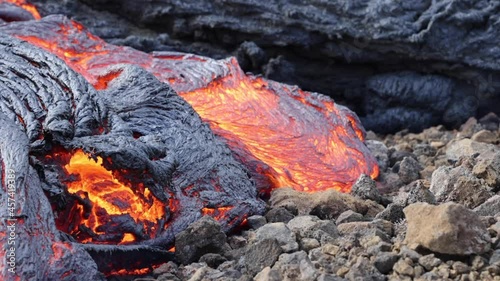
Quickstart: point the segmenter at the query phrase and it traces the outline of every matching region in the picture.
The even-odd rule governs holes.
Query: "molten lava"
[[[148,189],[144,190],[142,195],[135,194],[131,188],[123,184],[114,177],[112,172],[105,169],[102,165],[102,160],[99,156],[96,162],[81,151],[77,151],[72,156],[69,162],[65,167],[66,171],[70,174],[77,175],[77,180],[73,181],[67,183],[68,191],[75,194],[83,194],[91,201],[93,206],[91,214],[84,221],[85,226],[91,229],[97,234],[105,234],[99,227],[106,223],[109,215],[130,215],[136,223],[142,223],[146,229],[146,222],[152,222],[156,225],[157,220],[165,217],[165,206],[150,193]],[[122,243],[136,241],[135,237],[128,232],[122,239]],[[82,218],[84,217],[83,210],[80,209]],[[101,212],[105,209],[105,213]]]
[[[33,5],[29,3],[28,3],[24,0],[0,0],[0,3],[5,2],[14,4],[21,7],[25,10],[32,14],[33,18],[37,20],[41,19],[41,17],[36,7]]]
[[[73,20],[42,21],[47,32],[41,37],[38,28],[24,27],[23,31],[11,34],[50,51],[64,60],[98,89],[105,89],[109,82],[119,75],[119,71],[111,67],[123,64],[133,64],[141,66],[152,73],[160,80],[169,83],[188,102],[216,133],[225,139],[237,158],[250,168],[253,174],[265,175],[266,180],[257,180],[259,189],[290,187],[305,191],[323,190],[332,188],[347,192],[362,172],[374,178],[378,176],[378,166],[363,143],[363,132],[356,117],[349,111],[337,105],[329,98],[244,74],[234,59],[218,61],[200,57],[175,53],[159,53],[147,54],[130,48],[111,45],[91,34]]]

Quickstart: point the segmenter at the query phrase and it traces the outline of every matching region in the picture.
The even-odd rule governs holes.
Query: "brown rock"
[[[473,135],[471,138],[474,141],[485,143],[493,144],[494,143],[497,141],[497,137],[496,134],[491,131],[487,130],[481,130]]]
[[[488,185],[494,188],[500,188],[500,152],[497,152],[490,157],[486,158],[479,159],[473,169],[473,174],[480,178],[484,179]]]
[[[480,220],[479,216],[470,210],[459,204],[450,202],[438,206],[430,205],[426,203],[416,203],[409,206],[404,209],[408,224],[405,242],[412,248],[423,247],[435,252],[444,254],[461,255],[481,254],[487,252],[490,248],[490,238],[485,226]]]
[[[456,161],[461,157],[466,156],[472,156],[475,154],[479,154],[482,156],[487,156],[488,154],[492,154],[500,151],[500,147],[492,144],[485,143],[474,141],[470,139],[465,138],[465,139],[456,140],[449,142],[446,152],[447,160]]]
[[[384,207],[370,200],[362,200],[348,194],[341,193],[335,190],[329,190],[312,193],[301,192],[290,188],[277,188],[271,194],[270,203],[272,208],[292,206],[297,209],[299,215],[315,215],[322,219],[335,219],[342,213],[348,210],[352,210],[358,213],[372,217],[384,209]]]
[[[432,175],[430,190],[435,196],[436,200],[440,202],[452,201],[460,203],[470,208],[474,208],[480,205],[493,195],[489,190],[489,188],[485,182],[473,175],[468,163],[463,163],[461,166],[455,167],[443,166],[436,169]]]

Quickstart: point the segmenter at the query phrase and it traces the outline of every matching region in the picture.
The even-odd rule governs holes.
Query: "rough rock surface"
[[[478,216],[470,210],[458,204],[449,202],[438,206],[431,205],[424,203],[416,203],[406,207],[404,211],[408,224],[405,241],[409,245],[414,248],[420,246],[435,252],[443,254],[458,255],[482,254],[490,250],[490,239],[485,227],[480,221]]]
[[[271,196],[270,203],[273,208],[280,207],[297,210],[299,215],[307,215],[309,214],[317,216],[323,219],[335,219],[343,212],[350,209],[361,214],[374,217],[377,214],[374,212],[383,210],[382,206],[370,200],[361,200],[346,194],[341,193],[334,190],[330,190],[318,192],[312,194],[302,193],[289,188],[280,188],[273,191]]]
[[[177,260],[183,264],[187,264],[195,261],[207,253],[222,253],[227,249],[226,240],[226,236],[222,230],[220,224],[212,218],[208,216],[204,216],[199,220],[192,224],[186,229],[181,232],[176,236],[175,245],[176,252],[175,253]]]

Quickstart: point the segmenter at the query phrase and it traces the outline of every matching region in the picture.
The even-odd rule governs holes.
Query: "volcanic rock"
[[[476,141],[478,142],[492,144],[496,142],[497,141],[497,137],[496,133],[493,132],[488,130],[481,130],[473,135],[471,138],[472,141]]]
[[[267,223],[266,218],[263,216],[258,215],[254,215],[247,218],[247,222],[250,227],[254,229],[258,229],[259,228]]]
[[[369,261],[367,257],[358,257],[355,262],[350,268],[348,272],[345,277],[349,280],[368,280],[379,281],[377,280],[385,281],[386,277],[379,272]]]
[[[491,112],[480,118],[479,122],[484,129],[491,131],[497,131],[499,128],[500,123],[500,119],[495,113]]]
[[[463,206],[455,203],[450,202],[437,206],[435,206],[424,203],[416,203],[409,206],[404,209],[408,225],[405,241],[410,247],[414,248],[421,246],[437,253],[456,255],[463,255],[480,254],[486,252],[490,249],[490,238],[485,227],[481,222],[476,214]]]
[[[404,206],[395,203],[391,203],[381,212],[376,215],[375,218],[377,219],[381,219],[389,221],[394,223],[403,219],[404,219],[404,215],[403,210]]]
[[[271,208],[276,208],[282,206],[289,209],[289,206],[296,206],[299,215],[315,215],[322,219],[335,219],[343,212],[347,210],[351,210],[367,216],[374,217],[379,211],[383,210],[383,206],[369,200],[364,201],[356,198],[348,194],[341,193],[334,190],[329,190],[312,193],[301,192],[288,188],[279,188],[272,191],[270,200]]]
[[[267,238],[256,242],[256,243],[250,245],[246,251],[245,256],[245,265],[248,272],[253,276],[255,275],[267,267],[272,267],[278,258],[282,253],[281,247],[277,240],[273,238]]]
[[[434,254],[431,254],[420,257],[418,260],[418,263],[424,267],[427,271],[431,271],[434,268],[439,266],[442,262],[439,258],[436,258]]]
[[[479,178],[484,179],[489,186],[495,189],[500,189],[500,151],[484,158],[480,158],[477,162],[472,171],[474,175]]]
[[[431,204],[436,204],[436,199],[433,193],[426,187],[424,181],[418,180],[402,188],[394,200],[395,203],[404,206],[414,203],[419,202],[425,202]]]
[[[393,269],[396,272],[401,275],[412,277],[414,276],[414,270],[412,266],[405,260],[404,259],[400,259],[399,261],[394,264]]]
[[[321,242],[335,238],[337,238],[339,235],[337,228],[334,222],[327,220],[321,220],[315,216],[298,216],[288,222],[287,226],[291,230],[299,237],[304,238],[312,238],[316,239]]]
[[[376,159],[380,169],[380,171],[384,171],[388,168],[389,164],[389,153],[388,149],[383,142],[375,140],[367,140],[365,141],[366,145]]]
[[[288,254],[287,253],[280,255],[278,260],[273,267],[273,269],[277,269],[280,273],[283,279],[281,280],[287,280],[294,279],[308,281],[313,281],[317,277],[318,273],[312,264],[306,252],[302,251],[292,253]]]
[[[465,161],[463,164],[457,167],[443,166],[435,170],[432,176],[430,191],[435,195],[437,201],[443,202],[450,201],[454,201],[465,205],[470,208],[475,208],[492,196],[488,186],[484,180],[480,179],[473,175],[471,165]]]
[[[359,238],[365,237],[370,239],[374,236],[378,237],[383,241],[389,241],[392,233],[392,229],[388,230],[389,229],[383,229],[383,227],[373,222],[351,222],[349,223],[345,223],[338,225],[338,230],[341,235],[342,236],[361,237]]]
[[[490,144],[474,141],[470,139],[467,138],[459,140],[455,140],[449,143],[446,150],[446,155],[449,161],[458,161],[459,158],[465,156],[472,156],[478,154],[482,157],[488,157],[488,155],[492,155],[496,153],[496,152],[500,152],[500,147]]]
[[[269,211],[265,216],[268,222],[274,223],[275,222],[282,222],[287,223],[292,219],[295,217],[292,213],[285,208],[281,207],[277,208],[274,208]]]
[[[376,256],[373,264],[381,273],[386,274],[390,272],[393,268],[394,264],[399,260],[399,256],[396,254],[388,252],[384,252]]]
[[[254,277],[253,281],[281,281],[283,280],[279,272],[275,269],[271,269],[270,267],[266,267]]]
[[[227,260],[226,258],[219,254],[212,253],[208,253],[204,255],[199,259],[200,264],[201,263],[203,262],[205,263],[210,267],[215,269],[221,264]]]
[[[481,216],[494,216],[500,213],[500,195],[494,195],[494,196],[490,198],[482,204],[472,210],[476,213]]]
[[[292,252],[298,250],[298,244],[296,241],[296,237],[295,233],[290,230],[284,223],[280,222],[278,223],[270,223],[263,226],[258,229],[255,234],[255,241],[258,241],[266,239],[270,239],[275,238],[279,244],[282,248],[284,252]]]
[[[226,236],[222,230],[220,224],[212,218],[208,216],[205,216],[194,223],[190,225],[176,236],[175,245],[176,252],[175,253],[177,260],[183,264],[188,264],[197,260],[206,253],[216,253],[221,254],[228,249],[229,245],[226,245]]]
[[[407,258],[411,259],[414,263],[418,262],[422,255],[417,252],[416,251],[411,249],[406,246],[402,246],[399,252],[399,255],[403,258]]]
[[[343,223],[354,222],[359,221],[363,221],[367,220],[362,215],[351,210],[348,210],[339,215],[335,222],[338,226],[339,225]]]
[[[311,238],[307,238],[301,238],[299,242],[300,250],[302,250],[306,252],[308,252],[313,249],[320,247],[321,244],[320,243],[317,239]]]
[[[362,173],[352,187],[351,194],[361,199],[374,201],[380,204],[387,204],[388,200],[382,196],[376,186],[376,182],[368,176]]]
[[[420,178],[420,176],[419,172],[423,169],[419,162],[412,157],[406,157],[400,162],[399,167],[398,174],[402,182],[406,184],[410,183]]]

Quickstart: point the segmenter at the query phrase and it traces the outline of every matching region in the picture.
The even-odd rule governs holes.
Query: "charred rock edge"
[[[38,264],[36,273],[19,264],[19,277],[28,278],[45,274],[64,280],[62,270],[72,269],[74,274],[87,280],[101,280],[96,264],[83,249],[89,249],[94,258],[105,248],[110,248],[114,257],[124,257],[119,251],[139,250],[143,252],[159,253],[163,257],[169,256],[155,247],[171,245],[176,234],[201,217],[201,209],[207,206],[214,208],[225,206],[234,206],[220,222],[224,231],[228,231],[237,226],[249,215],[261,213],[264,209],[264,203],[257,198],[257,191],[245,168],[231,156],[231,151],[210,130],[187,103],[183,100],[166,84],[160,82],[150,74],[137,67],[124,66],[121,74],[106,91],[98,92],[82,77],[67,67],[65,63],[51,54],[18,39],[2,34],[0,41],[0,52],[2,56],[0,86],[1,92],[0,109],[2,141],[1,158],[3,169],[14,169],[17,174],[18,205],[16,209],[25,222],[19,235],[36,250],[45,244],[43,257],[54,256],[54,248],[61,244],[72,246],[68,248],[61,247],[62,258],[51,264]],[[144,241],[142,245],[104,247],[64,242],[55,226],[51,207],[43,190],[50,190],[55,194],[64,194],[62,183],[41,182],[33,166],[40,172],[36,159],[29,160],[30,154],[39,157],[51,152],[53,145],[61,145],[69,151],[79,148],[92,152],[93,156],[111,156],[116,167],[151,172],[154,181],[151,190],[157,198],[167,202],[172,199],[177,200],[179,211],[172,216],[168,228],[155,239]],[[38,263],[42,260],[31,251],[24,250],[16,256]],[[26,238],[31,228],[36,224],[47,233]],[[185,194],[184,188],[194,184],[200,196],[196,197]],[[100,269],[108,270],[107,261],[96,259]],[[95,135],[100,127],[105,127],[106,135]],[[133,138],[133,131],[141,130],[141,138]],[[153,162],[151,156],[157,154],[166,156]],[[222,190],[215,190],[210,181],[216,181]],[[2,197],[7,199],[6,187],[2,186]],[[4,220],[1,230],[6,232],[6,225]],[[128,256],[128,266],[133,264]],[[118,262],[114,265],[127,266]]]

